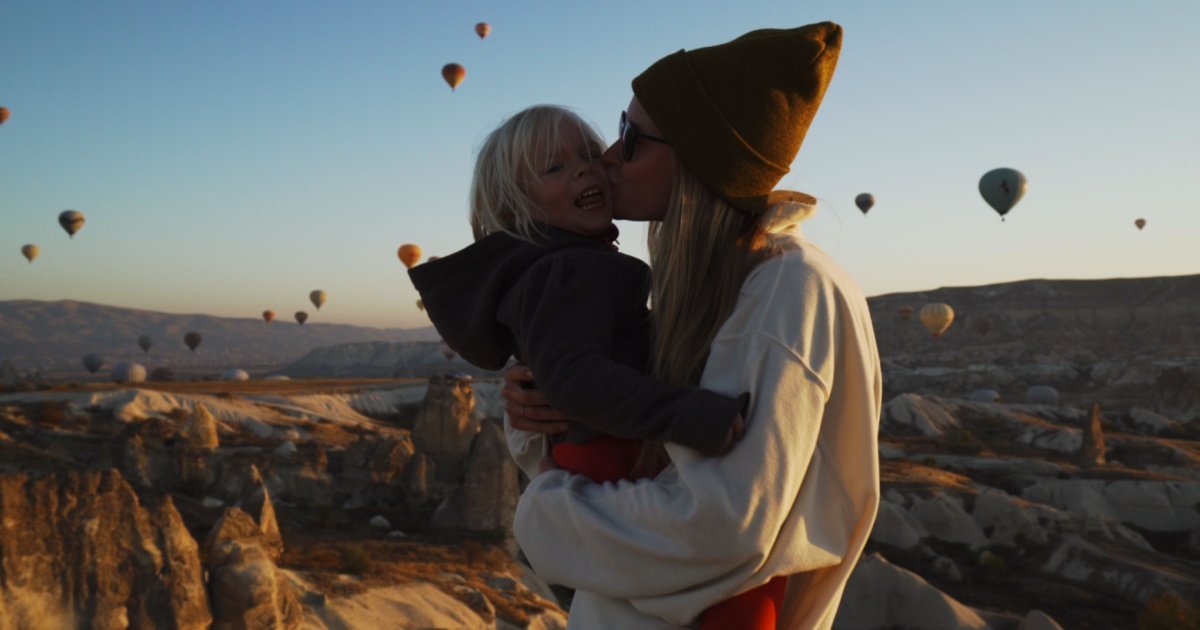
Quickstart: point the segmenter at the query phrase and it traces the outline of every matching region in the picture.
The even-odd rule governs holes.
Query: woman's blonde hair
[[[538,178],[556,154],[562,140],[562,122],[576,125],[585,141],[603,151],[603,139],[596,130],[573,111],[559,106],[537,105],[525,109],[507,119],[488,135],[478,153],[470,193],[470,221],[475,240],[497,232],[504,232],[521,240],[536,243],[545,237],[539,226],[545,222],[545,215],[524,190],[531,178]]]
[[[735,306],[743,281],[758,264],[778,253],[766,234],[766,214],[749,214],[738,210],[711,192],[681,164],[677,170],[669,207],[663,219],[650,225],[649,246],[652,269],[652,310],[655,334],[652,374],[667,382],[680,385],[698,385],[714,337]]]
[[[650,373],[667,383],[692,386],[698,384],[717,331],[732,313],[745,279],[756,266],[780,251],[766,234],[770,213],[752,215],[738,210],[714,194],[680,164],[676,172],[668,209],[663,219],[650,224],[648,242],[652,271],[652,315],[654,326],[654,344]],[[670,461],[661,441],[645,440],[634,468],[636,475],[654,475]]]

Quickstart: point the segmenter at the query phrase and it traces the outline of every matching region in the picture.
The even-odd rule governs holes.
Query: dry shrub
[[[347,545],[340,548],[341,571],[348,574],[361,575],[367,574],[370,570],[371,566],[371,559],[362,545],[353,544],[355,545]]]
[[[988,447],[970,431],[962,428],[952,427],[946,430],[943,437],[945,449],[952,454],[965,455],[977,455],[982,454],[988,451]]]
[[[39,404],[32,419],[37,423],[57,427],[67,423],[70,418],[68,411],[68,404],[64,401],[52,401],[48,400]]]
[[[1182,628],[1200,628],[1200,612],[1173,592],[1163,592],[1146,600],[1144,607],[1137,617],[1137,630],[1172,630]]]

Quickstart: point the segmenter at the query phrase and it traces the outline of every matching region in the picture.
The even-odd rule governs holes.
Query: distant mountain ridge
[[[80,356],[95,352],[106,358],[105,370],[120,361],[139,361],[150,367],[165,365],[172,367],[212,367],[280,365],[294,361],[316,348],[347,343],[381,341],[388,342],[435,341],[439,338],[432,326],[413,329],[368,327],[310,322],[301,327],[292,321],[277,320],[269,324],[257,318],[230,318],[199,314],[174,314],[67,300],[57,301],[12,300],[0,302],[0,359],[10,359],[19,369],[74,370],[80,368]],[[183,336],[189,331],[199,332],[204,339],[194,354],[184,345]],[[154,343],[148,355],[137,346],[138,336],[150,335]]]
[[[881,352],[885,356],[908,353],[923,354],[974,347],[1020,344],[1029,352],[1086,351],[1108,360],[1137,356],[1175,357],[1200,354],[1200,275],[1090,280],[1053,280],[1035,279],[971,287],[948,287],[929,291],[888,294],[868,299]],[[906,322],[897,313],[903,305],[917,309],[930,302],[950,303],[956,313],[954,323],[941,339],[933,342],[920,324],[918,313]],[[986,318],[992,321],[992,330],[983,335],[975,327],[976,321]]]
[[[1161,359],[1200,358],[1200,279],[1200,275],[1092,280],[1026,280],[969,287],[949,287],[926,291],[887,294],[868,298],[880,351],[885,363],[907,367],[1039,363],[1049,356],[1083,366],[1103,361],[1150,362]],[[298,376],[362,376],[417,369],[469,369],[461,359],[445,361],[434,343],[401,347],[412,342],[436,342],[439,338],[434,328],[384,329],[332,324],[277,321],[269,325],[259,319],[170,314],[80,302],[0,301],[0,360],[10,359],[18,369],[79,370],[81,356],[94,351],[106,359],[106,369],[117,362],[135,360],[152,367],[219,367],[290,366],[285,372]],[[957,312],[953,326],[939,339],[931,339],[915,314],[907,322],[897,315],[901,306],[919,309],[929,302],[947,302]],[[190,329],[201,333],[205,340],[193,355],[181,340]],[[140,334],[149,334],[156,342],[148,357],[135,344]],[[982,335],[973,326],[981,318],[992,319],[992,330]]]

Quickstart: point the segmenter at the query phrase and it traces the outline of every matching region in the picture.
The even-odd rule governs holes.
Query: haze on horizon
[[[475,150],[485,134],[507,115],[535,102],[574,106],[611,140],[633,76],[667,52],[723,42],[754,28],[794,26],[829,19],[844,25],[847,37],[836,76],[797,161],[781,186],[814,193],[824,206],[804,230],[853,274],[868,295],[1039,278],[1074,279],[1200,274],[1196,243],[1200,220],[1190,186],[1200,173],[1200,126],[1193,111],[1200,100],[1200,43],[1191,32],[1200,19],[1200,3],[1066,2],[1051,5],[1023,0],[999,6],[943,1],[885,4],[750,0],[734,5],[716,0],[563,4],[541,0],[510,7],[478,1],[443,3],[354,2],[344,6],[217,2],[175,6],[141,0],[117,5],[50,2],[0,5],[0,104],[12,112],[0,129],[0,299],[77,300],[148,310],[250,318],[270,308],[284,320],[303,308],[318,322],[413,328],[428,325],[395,250],[403,242],[419,243],[427,255],[445,255],[470,243],[465,206]],[[1022,170],[1030,189],[1004,222],[978,196],[982,173],[1000,166]],[[622,250],[646,259],[643,226],[622,222]],[[83,211],[88,223],[70,240],[55,221],[66,208]],[[441,81],[440,68],[451,60],[467,67],[466,80],[453,92]],[[852,201],[862,191],[874,194],[877,206],[864,218]],[[307,300],[311,289],[327,290],[330,300],[318,312]],[[38,243],[42,255],[31,265],[19,253],[23,244]],[[479,20],[493,25],[486,41],[472,31]]]

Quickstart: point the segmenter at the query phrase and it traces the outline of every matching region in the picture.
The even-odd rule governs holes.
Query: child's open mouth
[[[592,187],[583,191],[575,200],[575,205],[579,208],[585,210],[593,210],[602,207],[604,203],[604,196],[600,187]]]

